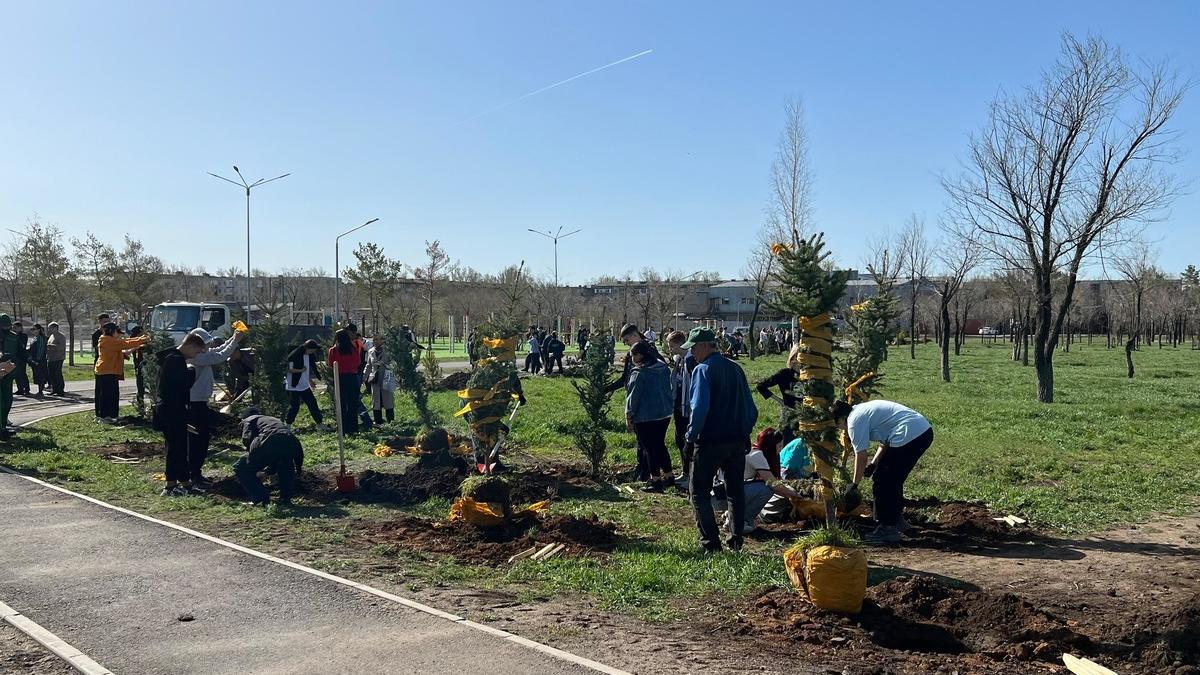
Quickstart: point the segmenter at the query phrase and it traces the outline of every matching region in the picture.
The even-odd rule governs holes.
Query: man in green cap
[[[8,314],[0,314],[0,439],[7,439],[11,437],[9,429],[9,414],[12,408],[15,367],[20,356],[21,346],[17,335],[12,332],[12,321]]]
[[[695,446],[690,477],[690,499],[695,513],[702,550],[712,553],[721,550],[721,537],[716,523],[712,501],[714,479],[719,471],[723,475],[732,528],[725,542],[733,551],[741,549],[745,506],[744,486],[745,456],[750,444],[750,434],[757,420],[758,411],[742,368],[721,354],[717,343],[718,338],[711,329],[699,327],[691,330],[687,341],[680,348],[691,350],[697,364],[690,378],[690,416],[685,438]]]

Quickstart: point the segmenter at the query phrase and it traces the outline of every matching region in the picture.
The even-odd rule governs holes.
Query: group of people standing
[[[637,477],[646,481],[645,492],[661,492],[670,485],[687,488],[704,552],[741,548],[743,535],[755,529],[756,518],[772,500],[785,504],[800,496],[780,480],[811,478],[814,464],[804,440],[792,435],[793,419],[783,410],[779,430],[767,428],[751,443],[751,433],[760,415],[743,369],[724,354],[720,334],[706,327],[693,328],[686,337],[677,330],[666,335],[667,358],[632,324],[621,330],[621,338],[630,349],[621,378],[612,386],[626,388],[625,420],[638,441]],[[934,438],[931,424],[921,414],[897,403],[877,399],[855,405],[835,400],[829,411],[834,423],[846,434],[855,452],[853,486],[871,476],[877,528],[866,536],[871,543],[895,543],[907,526],[902,516],[904,483]],[[797,354],[793,347],[787,367],[758,384],[757,391],[769,399],[777,386],[781,408],[794,407],[798,402],[792,392]],[[664,437],[673,419],[683,473],[675,477]],[[717,524],[715,509],[728,511],[723,527]],[[872,442],[882,444],[872,460],[867,455]]]
[[[543,372],[547,375],[553,374],[556,364],[560,375],[564,372],[563,357],[567,345],[560,339],[556,331],[547,331],[536,326],[530,326],[525,338],[528,351],[525,361],[523,371],[533,374]]]

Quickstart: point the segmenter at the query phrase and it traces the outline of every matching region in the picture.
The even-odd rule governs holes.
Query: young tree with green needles
[[[585,418],[576,425],[573,434],[576,446],[588,460],[593,478],[598,478],[606,455],[607,445],[604,436],[605,425],[608,419],[608,406],[616,390],[609,389],[612,379],[610,374],[613,348],[602,336],[596,336],[588,345],[582,367],[582,383],[575,381],[571,383],[584,410]]]

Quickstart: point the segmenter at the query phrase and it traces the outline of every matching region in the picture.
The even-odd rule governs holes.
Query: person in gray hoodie
[[[657,352],[649,342],[643,340],[634,344],[629,353],[632,364],[626,384],[627,395],[625,408],[627,425],[636,435],[639,454],[649,475],[649,480],[644,490],[648,492],[661,492],[674,482],[670,455],[665,445],[665,436],[672,417],[673,399],[670,368],[657,357]]]
[[[211,435],[210,429],[212,412],[208,404],[214,389],[214,379],[213,366],[224,363],[237,348],[244,334],[239,331],[217,349],[210,348],[215,339],[205,330],[197,327],[189,335],[198,336],[206,347],[187,361],[194,370],[194,382],[191,387],[188,409],[188,468],[193,490],[211,488],[211,483],[203,477],[202,469],[207,456]]]
[[[60,397],[65,395],[65,382],[63,372],[63,368],[67,355],[67,337],[61,332],[58,322],[50,322],[47,327],[47,359],[48,375],[51,392],[51,396]]]

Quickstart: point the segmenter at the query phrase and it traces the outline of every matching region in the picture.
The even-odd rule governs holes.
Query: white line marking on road
[[[112,672],[29,618],[23,615],[5,603],[0,600],[0,618],[14,627],[24,633],[67,663],[76,670],[85,675],[113,675]]]
[[[627,672],[584,657],[501,630],[477,623],[418,602],[357,582],[261,552],[207,534],[96,499],[21,473],[9,467],[0,465],[0,470],[37,484],[123,514],[178,531],[206,541],[343,585],[347,586],[468,628],[492,635],[561,660],[610,675],[632,675]]]

